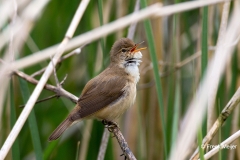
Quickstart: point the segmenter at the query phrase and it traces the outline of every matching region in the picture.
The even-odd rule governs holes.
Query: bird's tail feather
[[[58,139],[63,133],[63,132],[74,122],[68,119],[70,118],[66,118],[53,132],[48,139],[50,141],[52,141]]]

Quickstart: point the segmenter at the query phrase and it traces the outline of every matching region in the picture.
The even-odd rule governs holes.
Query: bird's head
[[[141,62],[142,54],[140,51],[146,49],[146,47],[144,48],[138,48],[138,46],[143,42],[135,44],[133,41],[128,38],[122,38],[117,41],[116,41],[112,47],[110,54],[110,57],[111,63],[120,64],[129,65],[133,64],[137,64],[137,65]]]

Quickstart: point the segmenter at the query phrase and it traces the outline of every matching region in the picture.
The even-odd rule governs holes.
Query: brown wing
[[[124,78],[120,76],[112,75],[113,76],[103,77],[97,77],[91,80],[86,86],[81,96],[78,101],[80,108],[77,112],[73,113],[70,117],[74,121],[78,119],[83,118],[92,114],[102,109],[112,103],[113,103],[122,96],[124,95],[124,88],[126,84],[126,80],[124,80]]]

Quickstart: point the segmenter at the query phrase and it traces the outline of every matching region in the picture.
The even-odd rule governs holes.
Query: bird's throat
[[[137,63],[131,63],[131,65],[129,65],[125,66],[125,71],[133,78],[135,83],[137,83],[139,81],[140,77],[139,69]]]
[[[142,56],[141,52],[136,52],[138,53],[135,53],[133,57],[125,61],[124,65],[125,69],[125,70],[129,75],[133,77],[135,83],[137,83],[139,81],[140,77],[139,69],[138,66],[140,65]]]

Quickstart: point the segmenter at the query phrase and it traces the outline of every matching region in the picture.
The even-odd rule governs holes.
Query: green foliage
[[[33,108],[28,118],[28,122],[31,135],[33,145],[36,157],[37,160],[42,160],[43,158],[42,153],[42,149],[39,134],[37,122],[35,114],[35,112],[34,108]],[[27,84],[27,82],[19,78],[20,84],[21,93],[23,98],[24,103],[26,103],[29,97],[30,97],[30,93]]]
[[[13,92],[14,94],[13,87],[12,83],[11,81],[10,87],[10,91],[11,93],[9,94],[13,96],[10,97],[11,105],[10,103],[11,108],[11,112],[10,117],[11,115],[10,119],[11,127],[12,129],[16,121],[16,111],[15,106]],[[17,138],[14,143],[12,147],[12,159],[16,160],[20,160],[20,149],[19,142],[18,138]]]

